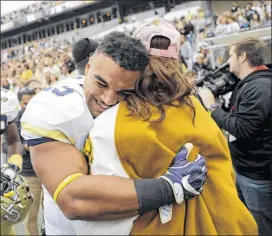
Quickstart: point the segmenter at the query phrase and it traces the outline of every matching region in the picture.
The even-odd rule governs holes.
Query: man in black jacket
[[[236,171],[237,190],[240,198],[252,213],[258,225],[260,235],[272,235],[272,181],[271,176],[272,154],[271,120],[272,101],[271,92],[272,70],[268,69],[264,64],[267,50],[266,45],[258,39],[250,37],[241,39],[230,46],[229,59],[230,70],[241,80],[234,91],[231,100],[231,111],[228,113],[222,110],[218,104],[216,104],[215,99],[211,92],[205,88],[200,88],[199,93],[204,105],[211,113],[211,115],[220,128],[226,130],[229,134],[228,141],[234,167]]]

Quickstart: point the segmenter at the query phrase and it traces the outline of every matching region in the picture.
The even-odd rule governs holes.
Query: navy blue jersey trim
[[[28,146],[34,146],[44,143],[56,141],[58,141],[50,138],[46,138],[42,137],[44,138],[40,138],[28,140],[26,141]]]
[[[16,117],[15,119],[7,123],[10,124],[16,120]]]

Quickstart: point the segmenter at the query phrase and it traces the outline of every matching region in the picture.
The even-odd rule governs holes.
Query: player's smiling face
[[[107,109],[113,106],[123,100],[128,96],[135,93],[135,84],[137,80],[141,75],[141,71],[133,71],[127,70],[119,66],[116,62],[106,55],[102,53],[99,53],[92,56],[86,68],[86,74],[84,82],[84,90],[88,105],[89,109],[94,117],[96,117]]]

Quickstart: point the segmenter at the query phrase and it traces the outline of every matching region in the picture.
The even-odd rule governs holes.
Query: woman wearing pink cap
[[[115,141],[125,170],[131,178],[153,178],[159,176],[171,162],[171,157],[179,148],[181,144],[189,142],[194,146],[192,154],[199,153],[207,158],[206,165],[208,170],[207,179],[203,187],[203,192],[199,197],[186,200],[181,204],[176,204],[169,208],[172,219],[166,224],[160,224],[160,218],[166,212],[154,211],[143,215],[134,221],[134,225],[131,232],[132,235],[149,235],[153,234],[160,235],[236,235],[257,234],[257,227],[253,218],[247,209],[239,199],[236,191],[234,173],[230,155],[226,140],[219,128],[199,102],[192,94],[192,87],[183,74],[179,60],[180,34],[171,24],[161,18],[141,25],[134,32],[133,37],[140,39],[150,54],[149,63],[143,75],[139,80],[135,88],[138,99],[134,98],[135,104],[130,104],[134,109],[135,116],[117,116]],[[121,102],[119,109],[120,114],[129,112],[127,107]],[[145,122],[140,119],[136,120],[135,115],[144,118]],[[167,158],[157,158],[162,156]]]

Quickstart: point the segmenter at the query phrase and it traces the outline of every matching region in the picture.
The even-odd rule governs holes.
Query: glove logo
[[[20,217],[20,213],[15,209],[13,204],[11,202],[7,208],[6,208],[2,205],[1,204],[1,208],[8,214],[4,215],[4,219],[5,219],[12,222],[16,222],[18,221]]]
[[[177,204],[181,204],[185,199],[190,199],[198,195],[202,192],[202,187],[205,182],[207,173],[207,169],[205,163],[205,158],[198,154],[196,160],[192,162],[188,161],[188,157],[190,153],[193,148],[193,144],[187,143],[183,147],[176,155],[166,173],[159,178],[163,178],[171,185],[175,198]],[[159,208],[160,217],[162,224],[166,223],[171,220],[172,214],[172,207],[164,206]]]
[[[177,198],[176,201],[178,204],[182,203],[184,200],[184,192],[182,187],[181,184],[177,183],[174,183],[174,187]]]

